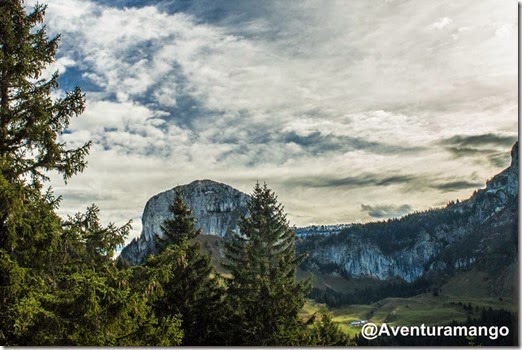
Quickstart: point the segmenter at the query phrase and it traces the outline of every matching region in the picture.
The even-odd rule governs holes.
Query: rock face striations
[[[142,232],[140,238],[134,240],[122,250],[121,257],[133,264],[139,264],[150,254],[155,252],[154,234],[162,235],[161,226],[166,218],[171,218],[169,207],[175,198],[177,190],[183,195],[184,200],[191,209],[196,222],[196,227],[201,229],[203,234],[210,234],[224,237],[228,230],[237,230],[237,222],[241,215],[246,213],[247,195],[227,185],[209,180],[198,180],[187,185],[179,186],[156,195],[147,202],[142,217]]]

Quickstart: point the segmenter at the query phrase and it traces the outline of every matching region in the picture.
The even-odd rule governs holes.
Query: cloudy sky
[[[72,147],[93,139],[88,169],[65,185],[57,178],[52,181],[56,192],[63,195],[61,214],[83,211],[90,202],[100,205],[104,222],[134,221],[133,236],[140,234],[140,217],[146,201],[154,194],[197,179],[213,179],[249,193],[257,180],[267,182],[285,206],[292,225],[361,222],[393,217],[446,204],[449,200],[464,199],[509,164],[509,151],[517,136],[517,1],[479,0],[438,1],[418,0],[275,1],[101,0],[51,0],[45,18],[51,35],[62,33],[60,50],[51,70],[61,70],[59,96],[78,84],[87,95],[87,109],[83,116],[74,120],[63,138]]]

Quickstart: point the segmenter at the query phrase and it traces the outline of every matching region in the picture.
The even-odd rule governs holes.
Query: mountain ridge
[[[494,282],[489,295],[496,296],[510,294],[516,290],[512,275],[503,273],[512,266],[518,267],[518,141],[513,147],[511,152],[512,160],[510,166],[487,182],[486,187],[477,191],[469,198],[460,202],[451,202],[445,207],[407,215],[399,219],[391,219],[387,221],[353,225],[338,233],[326,236],[313,235],[301,238],[297,244],[299,252],[306,252],[310,256],[302,267],[307,271],[324,274],[338,274],[348,279],[371,278],[382,281],[398,279],[411,283],[424,278],[441,285],[458,271],[482,270]],[[502,290],[494,286],[507,284],[511,286]]]
[[[305,252],[310,256],[301,267],[305,272],[342,277],[346,279],[373,279],[382,281],[401,280],[409,284],[426,277],[432,280],[445,280],[457,271],[465,271],[479,266],[490,269],[492,274],[503,275],[501,264],[518,264],[516,257],[518,222],[518,141],[511,150],[512,160],[510,166],[489,180],[485,188],[476,190],[468,199],[450,203],[445,207],[407,215],[398,219],[362,224],[324,225],[296,228],[298,253]],[[175,191],[181,191],[196,220],[196,225],[201,228],[204,234],[215,234],[223,239],[228,230],[237,230],[237,219],[246,213],[247,195],[227,185],[208,180],[197,180],[187,185],[179,186],[152,197],[146,204],[143,217],[143,230],[140,238],[132,241],[122,252],[121,256],[133,264],[141,263],[146,256],[154,253],[154,234],[158,232],[162,221],[168,217],[168,204],[173,200]]]

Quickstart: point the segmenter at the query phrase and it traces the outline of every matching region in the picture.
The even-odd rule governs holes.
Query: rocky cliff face
[[[334,272],[352,278],[366,277],[384,280],[399,278],[407,282],[411,282],[423,275],[425,266],[440,250],[440,244],[430,239],[425,233],[412,247],[394,252],[386,255],[379,246],[370,241],[362,239],[350,239],[348,244],[317,244],[313,250],[306,249],[310,256],[309,260],[305,266],[305,270],[323,270],[326,266],[326,272]],[[299,246],[303,247],[303,241]],[[327,270],[333,268],[333,271]]]
[[[185,202],[191,209],[196,222],[196,227],[201,229],[203,234],[210,234],[224,237],[228,230],[237,230],[237,221],[241,215],[246,213],[247,195],[227,185],[209,180],[199,180],[186,185],[177,187],[154,196],[146,203],[142,218],[143,226],[141,236],[130,243],[121,253],[121,257],[134,264],[141,263],[145,257],[155,251],[154,234],[162,235],[161,226],[166,219],[171,217],[168,207],[175,199],[176,191],[180,191],[183,196]]]
[[[512,149],[512,161],[510,166],[488,182],[486,188],[476,191],[471,198],[463,202],[451,203],[445,208],[407,216],[399,220],[361,225],[354,225],[332,235],[310,235],[299,238],[298,251],[309,253],[309,258],[304,267],[306,270],[340,274],[350,278],[369,277],[384,280],[399,278],[409,283],[427,274],[469,268],[475,264],[496,265],[508,264],[516,260],[518,220],[518,142]]]
[[[468,200],[450,204],[445,208],[409,215],[403,218],[376,223],[298,228],[297,250],[310,254],[302,267],[305,270],[356,278],[368,277],[382,280],[401,279],[410,283],[423,276],[439,273],[446,274],[452,271],[467,269],[480,264],[494,270],[495,265],[502,269],[503,264],[509,264],[516,260],[518,239],[518,143],[513,147],[511,166],[487,182],[486,188],[476,191]],[[142,219],[143,229],[141,236],[129,244],[120,255],[131,263],[141,263],[148,254],[154,253],[154,233],[161,234],[160,226],[165,219],[169,217],[168,206],[174,200],[176,190],[181,191],[195,218],[197,227],[201,228],[204,234],[211,234],[223,237],[229,229],[236,230],[238,217],[246,212],[247,195],[226,185],[203,179],[153,196],[146,204]]]

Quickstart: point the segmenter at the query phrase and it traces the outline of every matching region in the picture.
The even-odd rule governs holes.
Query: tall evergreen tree
[[[37,299],[41,309],[34,313],[35,319],[27,323],[27,331],[28,339],[19,338],[18,343],[46,345],[179,345],[182,336],[181,325],[178,315],[161,318],[156,317],[149,301],[154,299],[158,294],[157,290],[145,280],[134,283],[132,278],[134,273],[133,269],[118,269],[113,259],[114,252],[122,244],[130,228],[129,224],[120,227],[110,224],[106,227],[102,227],[98,217],[99,209],[93,205],[83,214],[79,213],[64,222],[59,248],[60,256],[56,267],[46,270],[46,275],[50,283]]]
[[[241,218],[239,224],[240,232],[232,234],[230,239],[225,245],[225,261],[224,266],[233,276],[228,282],[228,300],[234,313],[232,322],[230,340],[234,345],[299,345],[305,326],[298,315],[305,302],[304,296],[309,287],[309,281],[298,282],[296,278],[296,268],[305,256],[295,257],[295,233],[290,229],[282,205],[277,202],[277,197],[264,183],[263,187],[257,183],[248,203],[248,215]]]
[[[169,210],[173,217],[172,219],[168,219],[164,221],[161,227],[162,235],[155,235],[156,250],[159,252],[163,251],[168,245],[178,245],[183,242],[185,242],[194,238],[201,234],[201,229],[195,230],[195,222],[190,209],[186,205],[183,200],[183,196],[180,192],[176,192],[176,196],[173,203],[169,204]]]
[[[49,171],[57,171],[66,180],[85,168],[90,142],[78,148],[71,149],[58,138],[67,128],[71,119],[84,111],[85,99],[78,87],[57,100],[50,94],[58,85],[58,72],[53,73],[47,80],[44,73],[49,64],[53,62],[60,37],[49,38],[42,23],[45,12],[45,5],[36,5],[31,11],[27,11],[22,0],[1,0],[0,5],[0,345],[177,345],[182,335],[179,316],[173,315],[157,319],[147,301],[155,296],[154,289],[144,281],[133,282],[131,269],[117,269],[112,257],[116,248],[122,244],[129,227],[103,226],[98,221],[98,211],[95,206],[65,222],[55,213],[61,198],[55,198],[50,190],[44,193],[43,188]]]
[[[58,137],[67,127],[71,118],[82,113],[84,109],[84,97],[79,88],[66,94],[65,98],[53,100],[51,93],[57,86],[58,73],[56,71],[48,80],[41,77],[48,65],[54,61],[59,37],[49,39],[46,33],[46,27],[41,25],[45,11],[45,5],[36,5],[32,12],[27,13],[21,0],[5,0],[0,3],[0,207],[0,247],[11,254],[16,249],[18,260],[27,246],[34,243],[51,247],[55,245],[59,218],[51,213],[60,202],[51,196],[41,196],[42,181],[47,179],[46,172],[55,170],[66,179],[83,170],[86,164],[85,158],[88,153],[90,142],[77,149],[68,149],[65,143],[59,142]],[[29,251],[26,257],[32,263],[36,262],[34,254]],[[47,225],[44,230],[43,223]],[[47,213],[43,212],[46,207]]]
[[[83,170],[90,143],[76,149],[68,149],[66,144],[58,141],[58,135],[64,131],[72,117],[80,114],[84,108],[84,97],[78,88],[61,99],[53,100],[51,96],[52,89],[57,87],[58,74],[54,73],[50,79],[41,78],[45,68],[53,62],[59,38],[48,39],[45,26],[41,26],[46,6],[38,5],[28,14],[21,0],[6,0],[0,2],[0,304],[0,341],[5,344],[17,343],[27,329],[27,324],[44,310],[39,299],[51,279],[50,274],[59,254],[61,221],[55,211],[60,201],[49,191],[42,193],[43,181],[47,179],[46,172],[56,170],[66,179]]]
[[[45,171],[56,170],[66,179],[83,170],[86,164],[85,157],[88,153],[90,142],[79,148],[69,150],[66,144],[58,140],[58,136],[68,127],[71,118],[79,115],[84,111],[85,101],[81,90],[77,87],[71,92],[66,93],[65,97],[54,100],[50,92],[58,87],[58,72],[54,72],[49,79],[44,79],[43,74],[48,65],[53,62],[56,54],[59,37],[49,38],[46,33],[46,26],[40,25],[43,20],[46,7],[39,4],[28,14],[21,0],[5,0],[0,3],[0,164],[2,173],[9,181],[28,180],[34,185],[38,185],[47,178]]]
[[[162,226],[163,237],[156,236],[156,244],[159,254],[151,257],[146,261],[145,265],[153,279],[157,280],[163,294],[155,301],[154,306],[156,314],[159,318],[177,314],[181,315],[184,334],[182,345],[220,345],[223,341],[221,328],[224,315],[222,308],[224,291],[220,283],[218,276],[210,262],[210,257],[200,254],[200,244],[193,240],[202,232],[195,229],[194,219],[190,210],[183,201],[181,193],[177,193],[175,200],[169,207],[173,215],[173,219],[167,219]]]

